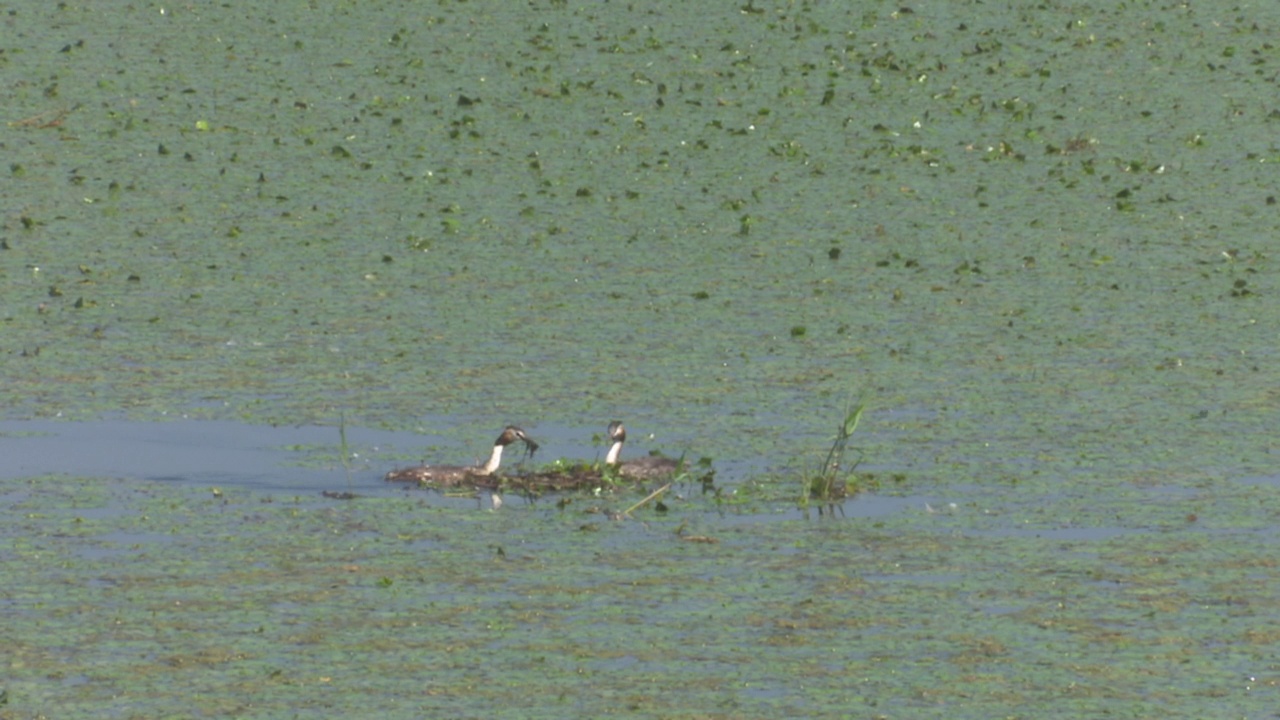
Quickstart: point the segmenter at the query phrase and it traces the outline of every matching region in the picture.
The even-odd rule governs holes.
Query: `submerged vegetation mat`
[[[1257,717],[1273,708],[1280,675],[1274,661],[1280,603],[1273,510],[1280,496],[1272,486],[1163,488],[1100,482],[1088,493],[994,512],[975,503],[864,520],[785,521],[695,512],[658,514],[645,507],[628,520],[605,521],[550,504],[508,506],[495,513],[432,507],[411,495],[336,502],[235,492],[215,494],[159,484],[62,477],[0,481],[0,606],[4,612],[0,718],[309,717],[361,716],[738,718],[743,717]]]

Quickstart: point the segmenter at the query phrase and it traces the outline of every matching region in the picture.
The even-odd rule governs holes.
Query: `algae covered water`
[[[1175,495],[1138,488],[1107,494],[1107,509],[1064,496],[1052,508],[1005,510],[967,506],[907,510],[858,522],[786,520],[679,512],[610,522],[581,502],[481,512],[435,507],[407,495],[335,504],[234,491],[216,496],[161,484],[42,477],[5,483],[4,582],[7,718],[56,710],[61,717],[245,716],[262,717],[379,713],[397,717],[441,716],[560,717],[571,715],[646,717],[911,716],[1151,715],[1175,707],[1174,716],[1250,717],[1270,705],[1275,689],[1271,631],[1277,611],[1269,489]]]
[[[1027,6],[777,3],[673,6],[490,2],[123,5],[19,3],[5,13],[0,55],[5,97],[0,229],[0,402],[6,422],[153,423],[189,416],[213,423],[333,429],[261,449],[164,441],[137,465],[24,463],[2,473],[5,673],[0,717],[215,715],[553,716],[1257,716],[1275,706],[1275,475],[1268,433],[1276,406],[1275,103],[1277,9],[1136,3]],[[497,512],[400,491],[327,502],[314,489],[373,482],[390,466],[425,457],[468,461],[505,425],[577,429],[547,453],[588,458],[611,419],[626,420],[638,451],[705,454],[730,471],[717,498],[690,492],[623,522],[607,519],[618,498],[507,504]],[[868,404],[854,443],[892,512],[799,518],[794,499],[851,398]],[[81,433],[28,427],[0,434],[0,454],[41,434]]]

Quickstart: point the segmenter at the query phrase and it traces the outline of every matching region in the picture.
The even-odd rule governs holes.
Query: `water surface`
[[[0,402],[6,421],[202,418],[228,426],[153,448],[157,474],[113,450],[148,442],[125,427],[77,436],[102,458],[5,468],[7,607],[26,621],[9,630],[10,707],[25,715],[297,714],[606,715],[670,717],[814,716],[1256,716],[1271,706],[1275,483],[1270,428],[1276,404],[1275,139],[1276,8],[1139,3],[1026,6],[781,3],[722,6],[478,2],[181,5],[18,4],[5,15],[0,240]],[[361,483],[425,454],[472,460],[507,422],[571,429],[564,454],[592,455],[590,435],[619,418],[650,447],[712,456],[733,478],[732,512],[691,500],[643,521],[612,523],[585,499],[477,510],[402,491],[335,505],[308,493],[340,477],[331,429],[344,423],[360,453],[394,439],[393,457],[366,459]],[[869,403],[856,441],[884,496],[913,500],[875,518],[791,515],[800,472],[815,467],[850,397]],[[319,428],[282,441],[242,442],[234,425]],[[274,460],[296,441],[301,469]],[[104,505],[123,509],[111,519],[76,514]],[[140,481],[175,474],[192,485]]]

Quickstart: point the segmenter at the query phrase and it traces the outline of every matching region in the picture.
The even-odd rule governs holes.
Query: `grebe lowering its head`
[[[470,478],[480,478],[490,476],[498,470],[504,448],[517,440],[522,440],[531,451],[535,451],[538,447],[520,427],[508,426],[496,440],[489,459],[484,465],[468,466],[436,465],[427,465],[390,471],[384,478],[390,482],[415,482],[422,484],[450,486],[459,484]]]
[[[607,434],[612,444],[606,455],[605,464],[614,467],[620,476],[634,478],[656,478],[674,475],[681,467],[682,462],[659,456],[648,456],[632,460],[620,461],[619,457],[626,438],[626,432],[622,422],[614,421],[608,425]]]

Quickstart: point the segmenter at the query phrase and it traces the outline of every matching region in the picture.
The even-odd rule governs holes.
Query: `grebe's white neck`
[[[484,474],[487,475],[491,474],[499,468],[504,447],[502,444],[494,444],[491,455],[488,461],[483,467]]]
[[[605,464],[612,465],[619,463],[619,457],[623,444],[623,440],[616,440],[611,446],[606,455]]]

